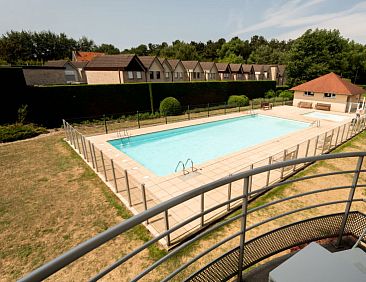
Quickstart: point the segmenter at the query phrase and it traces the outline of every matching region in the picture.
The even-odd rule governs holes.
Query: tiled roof
[[[234,72],[239,72],[242,65],[240,64],[230,64],[231,71]]]
[[[251,72],[252,68],[253,65],[249,64],[242,64],[243,70],[245,73]]]
[[[285,71],[286,67],[285,65],[278,65],[279,73],[279,75],[283,76]]]
[[[227,63],[216,63],[217,68],[219,72],[224,72],[228,70],[228,67],[230,72],[229,64]]]
[[[154,60],[155,60],[156,56],[138,56],[138,57],[146,69],[149,69]]]
[[[201,66],[202,67],[204,71],[209,71],[213,68],[215,63],[213,62],[200,62]]]
[[[50,60],[52,61],[47,61],[44,65],[44,66],[57,67],[64,67],[68,61],[66,60]]]
[[[120,54],[116,55],[107,55],[94,57],[87,65],[84,69],[95,68],[120,68],[122,69],[127,67],[134,58],[136,56],[133,54]]]
[[[169,63],[173,70],[175,70],[180,60],[176,59],[167,59],[168,63]]]
[[[199,62],[197,61],[182,61],[182,63],[187,70],[190,69],[194,69],[197,65]]]
[[[254,64],[253,65],[254,71],[257,72],[263,72],[264,68],[264,65]]]
[[[79,62],[70,62],[70,64],[77,68],[83,68],[89,63],[86,61],[81,61]]]
[[[98,56],[102,56],[106,54],[99,52],[89,52],[75,51],[75,60],[79,62],[80,61],[90,61],[94,58]]]
[[[325,93],[331,93],[349,95],[357,95],[362,94],[366,92],[364,89],[356,85],[355,85],[348,81],[331,72],[331,73],[322,76],[315,79],[294,87],[289,90],[298,91],[307,91]]]

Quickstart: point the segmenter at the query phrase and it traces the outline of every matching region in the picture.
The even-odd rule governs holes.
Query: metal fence
[[[177,207],[196,199],[201,200],[204,195],[236,182],[241,182],[241,194],[203,210],[174,225],[167,226],[166,230],[149,241],[143,244],[110,265],[93,277],[90,281],[96,281],[118,267],[122,267],[129,260],[153,244],[164,238],[168,237],[178,230],[206,216],[210,213],[239,201],[241,208],[239,212],[214,225],[180,245],[161,258],[147,266],[132,281],[148,278],[150,272],[163,265],[168,260],[174,257],[194,243],[225,226],[235,222],[240,223],[224,238],[220,237],[220,233],[215,233],[218,240],[205,248],[202,252],[195,254],[174,269],[170,269],[171,273],[161,278],[161,282],[173,279],[183,280],[182,275],[192,281],[220,281],[236,276],[241,282],[242,272],[250,266],[259,261],[292,246],[318,239],[337,236],[337,246],[342,243],[343,235],[351,235],[366,242],[366,235],[361,232],[366,226],[366,217],[361,213],[351,213],[351,205],[356,205],[361,211],[365,209],[365,198],[358,196],[359,190],[366,188],[365,184],[360,183],[361,174],[366,172],[362,165],[366,152],[352,152],[350,153],[330,154],[283,161],[235,174],[201,186],[151,208],[129,219],[86,241],[31,273],[19,281],[38,281],[47,277],[81,257],[119,235],[127,232],[139,224],[146,222],[158,216],[164,217]],[[344,159],[355,160],[356,164],[352,169],[327,171],[288,180],[251,191],[250,187],[252,179],[257,175],[288,168],[299,167],[305,164],[319,161]],[[338,183],[334,186],[322,188],[318,187],[302,192],[293,191],[294,194],[285,198],[277,198],[261,205],[249,207],[248,203],[250,198],[284,184],[297,183],[312,179],[319,182],[326,177],[334,177],[347,175],[344,183]],[[338,214],[321,216],[320,207],[339,207],[343,212]],[[287,210],[275,214],[267,213],[263,217],[263,211],[277,205],[288,206]],[[188,267],[208,256],[210,259],[207,266],[199,267],[197,272]],[[293,199],[302,199],[311,195],[315,196],[314,200],[301,206],[291,204]],[[279,222],[277,220],[285,218],[290,215],[300,215],[306,219],[289,224],[288,220]],[[326,194],[337,190],[337,198],[329,199]],[[262,226],[276,221],[277,225],[266,225],[266,233],[260,232]],[[236,247],[227,249],[221,247],[228,243],[232,243]],[[255,231],[254,236],[249,240],[247,235]],[[211,253],[215,251],[215,256],[211,258]],[[324,194],[320,201],[319,194]]]
[[[284,105],[292,105],[293,101],[288,99],[278,97],[276,98],[261,98],[250,100],[248,106],[235,106],[229,105],[225,102],[217,103],[200,104],[183,106],[176,111],[177,113],[173,115],[166,115],[160,114],[158,109],[153,113],[148,110],[143,111],[108,114],[94,116],[74,118],[67,119],[68,123],[84,135],[91,135],[112,133],[126,129],[139,128],[162,124],[167,124],[182,121],[227,114],[237,112],[245,112],[252,110],[259,109],[263,102],[271,103],[272,107]]]
[[[104,181],[129,209],[135,214],[139,213],[162,202],[149,191],[154,190],[154,186],[148,186],[133,177],[123,165],[107,157],[103,151],[96,148],[94,144],[65,120],[64,125],[66,137],[74,148]],[[238,168],[234,173],[250,170],[267,165],[274,164],[284,161],[328,153],[366,128],[366,119],[363,117],[345,124],[281,151],[273,155],[244,167]],[[226,206],[206,214],[199,219],[191,223],[189,228],[179,230],[168,236],[161,243],[168,247],[177,243],[206,227],[208,223],[216,221],[241,206],[241,200],[231,201],[232,199],[241,195],[242,191],[241,182],[235,181],[219,189],[220,197],[217,192],[213,192],[202,194],[200,199],[193,199],[189,205],[193,215],[202,212],[217,204],[228,201]],[[259,190],[264,187],[280,182],[304,168],[309,162],[295,165],[273,169],[251,176],[249,182],[249,191]],[[180,220],[175,215],[179,213],[179,206],[169,213],[145,223],[148,229],[156,233],[160,234]],[[228,195],[223,198],[223,194]]]

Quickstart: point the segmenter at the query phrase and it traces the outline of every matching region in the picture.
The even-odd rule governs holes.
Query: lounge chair
[[[266,102],[261,102],[261,108],[264,110],[268,110],[272,109],[272,103]]]

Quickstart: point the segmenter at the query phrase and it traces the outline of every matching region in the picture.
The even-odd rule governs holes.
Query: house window
[[[183,77],[183,72],[179,72],[179,78],[182,79]]]
[[[133,72],[132,71],[128,71],[128,79],[133,79],[134,77],[133,76]]]
[[[336,98],[336,94],[332,93],[324,93],[324,98],[336,99],[334,98]]]
[[[137,79],[141,79],[142,77],[142,75],[140,71],[137,71],[136,73],[136,77]]]
[[[160,79],[160,71],[156,71],[156,79]]]
[[[196,79],[196,72],[193,72],[193,79]]]
[[[229,73],[224,73],[224,78],[228,79],[229,77]]]
[[[165,72],[165,78],[167,78],[168,80],[169,76],[169,72]]]
[[[154,72],[152,71],[149,72],[150,79],[154,79]]]
[[[176,72],[174,73],[175,79],[178,79],[178,72]]]
[[[241,79],[242,78],[242,74],[238,73],[237,76],[238,79]]]
[[[304,96],[314,96],[314,92],[309,91],[305,91],[304,94]]]

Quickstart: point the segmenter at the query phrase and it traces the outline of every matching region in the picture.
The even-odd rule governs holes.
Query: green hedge
[[[6,125],[0,126],[0,143],[5,142],[10,142],[14,141],[21,140],[37,136],[43,133],[47,133],[47,130],[45,128],[36,126],[37,125],[29,124],[16,124]]]
[[[250,99],[263,97],[265,92],[276,87],[274,81],[198,82],[163,83],[151,83],[151,96],[148,83],[105,85],[73,85],[38,87],[24,87],[24,79],[19,78],[19,69],[13,73],[18,74],[18,79],[12,79],[10,83],[2,82],[9,87],[3,93],[6,98],[2,104],[1,111],[0,124],[15,122],[18,108],[22,105],[28,105],[27,121],[50,127],[60,126],[62,119],[99,116],[105,114],[124,114],[129,115],[138,112],[151,112],[151,108],[158,110],[161,101],[167,97],[173,97],[180,101],[182,106],[224,102],[232,95],[246,95]],[[21,81],[18,85],[16,80]]]

